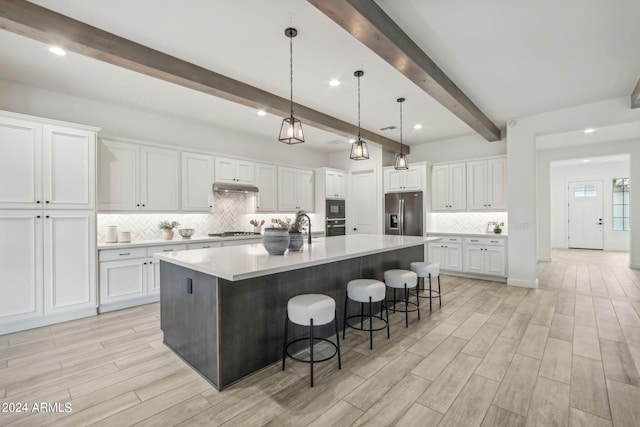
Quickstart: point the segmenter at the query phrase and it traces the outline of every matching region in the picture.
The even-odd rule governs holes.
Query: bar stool
[[[356,279],[348,282],[345,300],[344,315],[343,340],[345,339],[347,326],[357,330],[365,331],[369,331],[370,339],[370,349],[372,349],[372,342],[373,332],[387,328],[387,338],[390,339],[389,324],[389,318],[387,306],[385,302],[386,292],[385,283],[372,279]],[[373,328],[373,323],[372,306],[374,302],[380,302],[380,318],[384,323],[383,327]],[[359,302],[361,306],[360,315],[355,315],[347,317],[348,300]],[[364,304],[368,302],[369,308],[368,312],[369,326],[368,330],[364,328]],[[359,318],[360,318],[360,328],[349,323],[350,319]],[[382,313],[383,307],[386,313],[386,320],[383,318]]]
[[[396,310],[396,304],[398,300],[396,298],[396,289],[404,289],[404,301],[405,305],[404,310],[397,310],[405,312],[405,326],[408,327],[408,313],[410,312],[417,311],[418,319],[420,319],[419,303],[419,299],[416,295],[416,303],[409,302],[409,289],[417,287],[417,274],[413,271],[398,269],[384,271],[384,279],[386,286],[393,288],[394,292],[394,313]],[[414,305],[415,309],[409,309],[409,305]]]
[[[441,307],[441,294],[439,270],[439,264],[435,263],[417,262],[412,262],[410,265],[411,270],[416,273],[419,278],[422,278],[422,288],[416,287],[416,295],[421,298],[428,298],[430,305],[430,312],[432,308],[432,298],[439,298],[439,304]],[[424,279],[429,278],[429,296],[419,295],[419,290],[425,291],[424,284]],[[437,277],[438,283],[438,291],[432,290],[432,286],[431,281],[432,277]],[[435,297],[434,294],[438,294]]]
[[[313,387],[313,364],[332,359],[337,353],[339,370],[341,367],[341,362],[339,338],[339,334],[337,321],[335,300],[329,296],[321,294],[302,294],[289,299],[286,312],[284,330],[283,347],[282,370],[285,371],[285,365],[286,355],[297,361],[310,364],[310,386]],[[329,323],[334,320],[336,337],[336,343],[324,338],[314,337],[314,326],[321,326]],[[290,354],[288,349],[292,344],[309,339],[309,348],[310,356],[309,360],[299,358]],[[289,321],[295,324],[303,326],[309,326],[309,336],[287,342],[288,328]],[[318,360],[314,360],[314,341],[324,341],[330,344],[335,348],[335,352],[329,356]]]

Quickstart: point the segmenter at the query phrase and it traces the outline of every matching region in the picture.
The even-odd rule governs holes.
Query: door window
[[[630,182],[629,178],[617,178],[613,180],[612,196],[613,214],[613,231],[625,231],[630,230]]]

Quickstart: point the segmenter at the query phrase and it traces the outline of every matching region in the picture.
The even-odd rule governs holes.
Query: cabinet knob
[[[48,216],[47,214],[45,218],[50,218],[49,214]]]
[[[136,204],[137,207],[140,207],[140,204]]]
[[[145,265],[147,265],[147,262],[142,263]]]
[[[35,202],[38,204],[40,204],[42,202],[38,200],[38,201]]]
[[[41,218],[40,214],[39,216],[38,214],[37,218]]]

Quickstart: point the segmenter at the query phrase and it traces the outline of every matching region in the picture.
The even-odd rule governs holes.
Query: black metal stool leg
[[[361,320],[361,329],[364,330],[364,304],[365,303],[361,302],[361,312],[360,316]]]
[[[284,372],[285,368],[286,353],[287,345],[288,323],[288,310],[286,310],[285,313],[284,335],[283,341],[282,360],[282,369]]]
[[[429,273],[429,295],[430,309],[430,313],[432,310],[432,286],[431,277],[431,273]]]
[[[341,369],[341,355],[340,350],[339,333],[337,319],[337,311],[334,316],[335,325],[336,333],[336,337],[337,351],[338,355],[339,369]]]
[[[373,320],[372,313],[372,299],[373,298],[369,297],[369,323],[370,329],[369,327],[370,337],[370,349],[372,349],[372,343],[373,329],[373,325],[372,318]]]
[[[405,325],[408,329],[408,311],[409,313],[408,306],[408,293],[407,284],[405,283],[404,287],[405,307]]]
[[[440,278],[439,274],[437,278],[438,280],[438,288],[439,298],[439,302],[440,306],[442,305],[441,296],[441,289],[440,282]]]
[[[394,314],[396,311],[396,305],[397,301],[396,296],[396,288],[394,288],[394,297],[393,301],[394,305],[393,310]]]
[[[345,339],[347,326],[347,310],[348,296],[348,292],[345,292],[345,302],[344,307],[343,326],[343,340]]]
[[[390,336],[389,315],[388,310],[388,306],[386,300],[381,301],[384,305],[385,310],[386,314],[387,324],[386,323],[387,331],[387,337],[389,340]],[[382,308],[381,311],[382,313]]]
[[[314,372],[313,367],[314,363],[313,354],[314,354],[313,349],[313,319],[310,319],[310,386],[313,387],[313,378]]]
[[[420,298],[416,292],[416,303],[418,318],[419,321],[420,319],[420,308],[419,304]]]

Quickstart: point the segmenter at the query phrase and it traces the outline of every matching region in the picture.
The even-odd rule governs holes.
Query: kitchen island
[[[282,353],[283,328],[287,301],[293,296],[306,293],[322,293],[333,297],[336,301],[338,319],[341,324],[347,281],[358,278],[374,278],[382,281],[385,269],[408,268],[411,261],[424,261],[424,244],[437,238],[377,235],[350,235],[316,239],[299,252],[288,252],[282,256],[269,256],[261,243],[224,248],[203,249],[155,255],[161,262],[161,324],[165,344],[205,377],[217,388],[221,390],[248,375],[279,360]],[[305,328],[293,327],[290,331],[290,340],[306,334]],[[319,336],[331,336],[331,328],[321,328]]]

